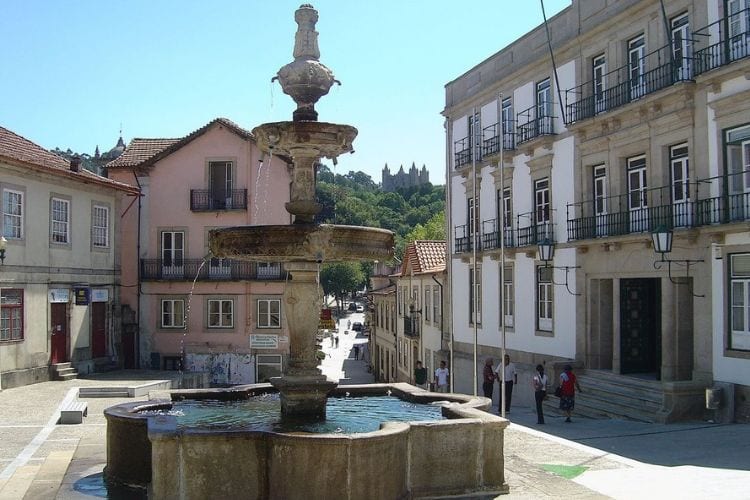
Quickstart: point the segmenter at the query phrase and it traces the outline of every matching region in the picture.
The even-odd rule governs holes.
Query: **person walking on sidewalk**
[[[483,374],[483,391],[486,398],[492,399],[493,395],[494,387],[494,383],[497,377],[496,373],[493,369],[493,362],[492,358],[486,359]]]
[[[355,344],[353,347],[354,354],[355,358],[355,360],[358,360],[359,358],[359,351],[360,349],[358,344]]]
[[[510,360],[510,356],[506,354],[504,357],[503,364],[499,365],[498,366],[495,371],[497,375],[498,380],[502,380],[500,377],[500,372],[501,366],[504,370],[505,397],[504,400],[505,413],[509,413],[510,411],[513,386],[518,383],[517,380],[517,374],[515,366]],[[501,394],[502,392],[502,386],[501,388]]]
[[[437,388],[437,392],[446,393],[448,392],[448,383],[449,371],[446,366],[446,362],[441,360],[440,367],[435,370],[435,383]]]
[[[570,423],[571,421],[571,415],[574,408],[575,400],[575,390],[582,392],[575,375],[572,371],[572,366],[568,364],[564,368],[563,372],[560,376],[560,387],[561,391],[559,408],[565,413],[566,417],[565,422]]]
[[[415,384],[419,387],[425,389],[427,388],[427,369],[423,367],[422,361],[417,360],[415,366],[414,372],[414,376]]]
[[[537,424],[544,424],[543,408],[542,404],[546,397],[546,393],[548,385],[548,378],[544,372],[544,367],[540,363],[536,367],[537,374],[532,379],[532,385],[534,390],[537,416]]]

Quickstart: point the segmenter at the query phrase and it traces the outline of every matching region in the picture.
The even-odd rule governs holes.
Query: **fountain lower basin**
[[[464,494],[469,492],[506,493],[503,463],[503,432],[509,421],[486,412],[491,403],[488,399],[464,395],[430,393],[410,385],[398,383],[348,386],[335,389],[332,395],[358,397],[390,393],[406,401],[425,403],[442,400],[452,402],[442,408],[444,420],[381,423],[377,431],[352,434],[232,430],[178,429],[174,417],[147,417],[137,412],[146,408],[168,408],[172,399],[236,399],[275,391],[269,384],[258,384],[230,389],[176,391],[164,394],[168,399],[115,406],[104,411],[107,421],[107,467],[105,471],[108,482],[146,488],[152,498],[349,498],[353,499],[414,498]]]

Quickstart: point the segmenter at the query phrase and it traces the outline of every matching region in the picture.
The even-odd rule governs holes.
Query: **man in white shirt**
[[[437,392],[441,392],[445,393],[449,392],[448,389],[448,385],[449,371],[446,366],[446,361],[440,361],[440,367],[435,370],[435,380],[436,388]]]
[[[498,379],[502,380],[500,372],[502,366],[504,369],[505,397],[504,401],[505,413],[509,413],[510,411],[512,393],[514,384],[517,384],[517,372],[514,363],[510,363],[510,358],[508,354],[505,354],[503,364],[499,365],[495,370],[498,376]]]

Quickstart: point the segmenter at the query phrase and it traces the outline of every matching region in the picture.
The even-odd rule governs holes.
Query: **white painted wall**
[[[558,94],[555,80],[552,78],[554,96],[553,94],[553,99],[556,104],[556,108],[553,112],[555,117],[554,124],[554,129],[557,134],[561,133],[567,130],[564,124],[564,117],[563,112],[566,102],[565,90],[576,87],[576,60],[571,60],[559,66],[557,70],[557,77],[559,81],[560,89],[560,93]]]

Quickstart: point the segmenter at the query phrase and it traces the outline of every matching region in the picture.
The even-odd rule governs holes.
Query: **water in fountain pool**
[[[382,422],[391,421],[418,421],[443,419],[440,404],[420,404],[408,402],[393,396],[341,397],[328,398],[326,410],[326,421],[309,421],[302,419],[282,418],[280,414],[280,400],[278,394],[267,394],[241,400],[229,401],[207,400],[193,400],[175,401],[170,410],[148,410],[141,413],[148,415],[174,415],[177,419],[177,426],[181,429],[247,430],[284,432],[337,433],[363,433],[377,430]]]

